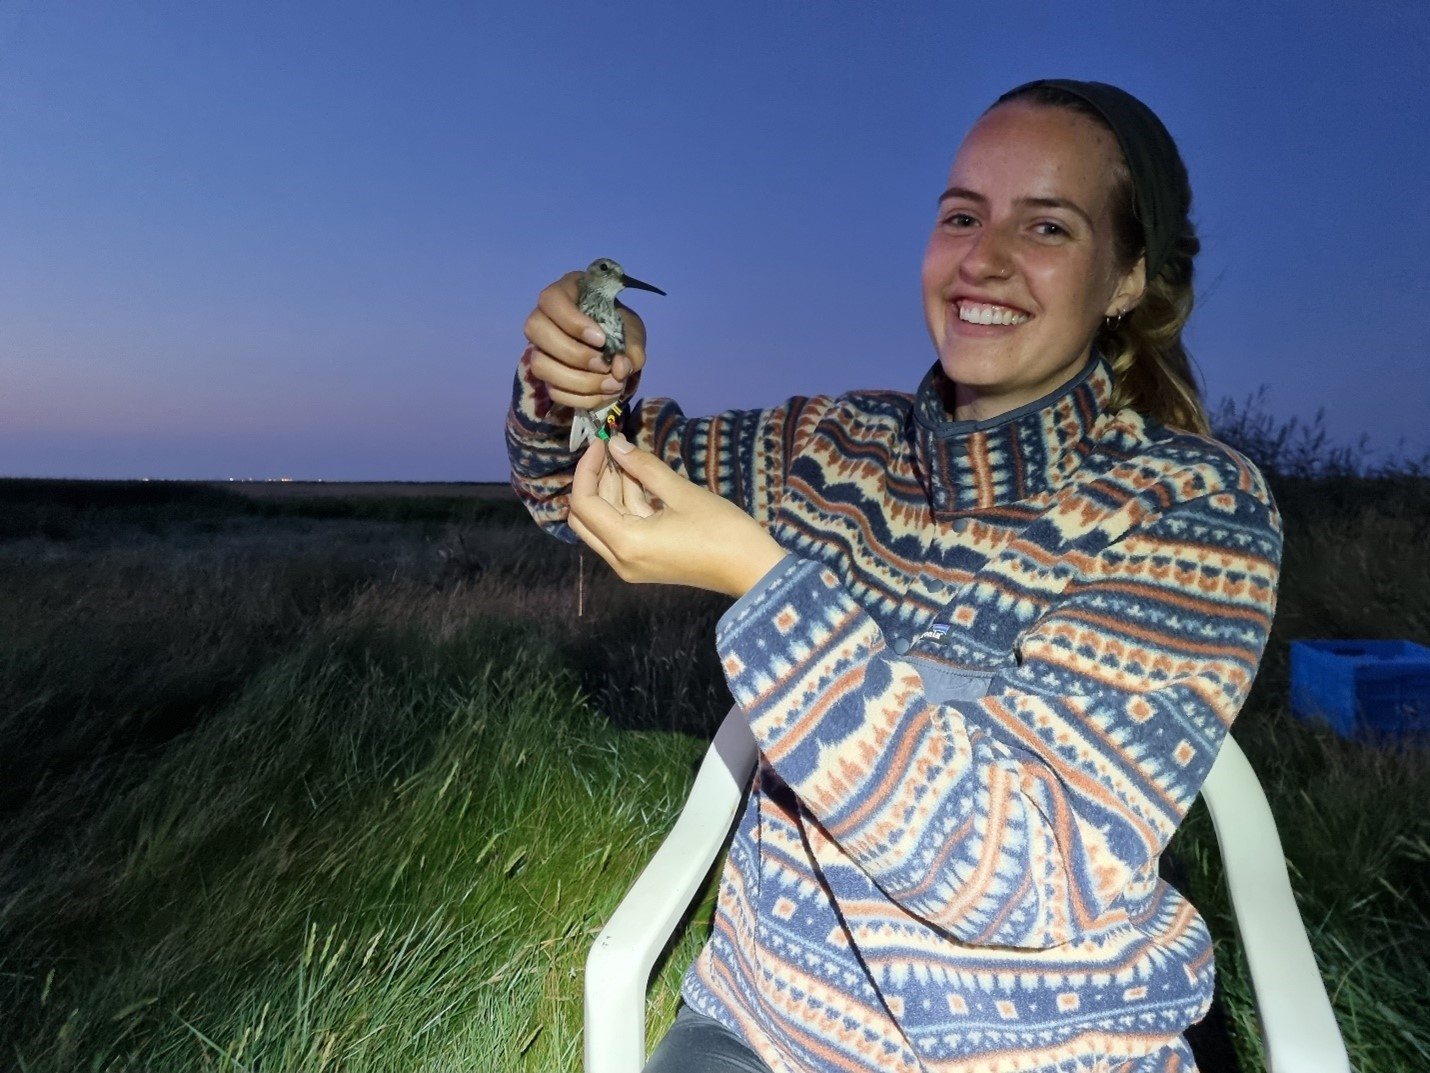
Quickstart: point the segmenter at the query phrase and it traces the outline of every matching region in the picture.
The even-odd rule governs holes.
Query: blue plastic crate
[[[1342,736],[1350,737],[1359,729],[1396,737],[1430,732],[1430,648],[1407,641],[1337,641],[1294,641],[1291,645],[1291,705],[1293,714],[1302,719],[1326,721]]]

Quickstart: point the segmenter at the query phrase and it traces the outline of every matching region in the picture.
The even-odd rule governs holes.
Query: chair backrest
[[[1273,815],[1255,772],[1235,739],[1227,734],[1200,793],[1211,815],[1243,952],[1247,961],[1270,1072],[1350,1073],[1349,1059],[1294,898]]]
[[[746,719],[739,707],[733,707],[722,722],[700,766],[678,820],[595,941],[587,958],[585,984],[584,1058],[586,1073],[639,1073],[644,1064],[646,992],[652,966],[695,897],[719,854],[743,801],[756,761],[757,749]]]
[[[733,706],[715,735],[677,822],[592,946],[586,969],[585,1068],[588,1073],[639,1073],[644,1063],[646,989],[654,962],[684,915],[720,853],[743,800],[758,754],[744,712]],[[1243,950],[1246,954],[1270,1073],[1350,1073],[1348,1057],[1294,900],[1274,820],[1255,773],[1236,742],[1228,735],[1201,791],[1215,828]]]

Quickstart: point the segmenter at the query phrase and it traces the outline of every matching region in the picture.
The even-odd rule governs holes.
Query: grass
[[[590,940],[671,822],[726,699],[711,645],[721,601],[667,590],[625,588],[589,558],[537,536],[501,496],[395,494],[366,488],[351,506],[332,492],[247,498],[225,489],[65,489],[53,502],[35,485],[0,481],[9,527],[0,537],[0,1063],[23,1070],[550,1070],[579,1068],[582,963]],[[1288,639],[1301,636],[1430,637],[1430,574],[1418,560],[1429,498],[1415,476],[1277,473],[1289,533],[1280,614],[1264,668],[1236,730],[1272,798],[1304,915],[1355,1064],[1364,1073],[1424,1069],[1430,1061],[1430,1021],[1420,996],[1430,972],[1430,767],[1426,750],[1339,739],[1286,713]],[[1178,839],[1197,901],[1217,934],[1222,982],[1247,1069],[1258,1068],[1255,1030],[1205,814],[1196,809]],[[652,993],[651,1033],[670,1020],[679,974],[698,947],[709,899],[664,965]],[[578,570],[588,586],[587,615],[573,617]]]
[[[631,878],[651,849],[651,819],[674,808],[696,746],[690,739],[647,733],[612,736],[579,696],[572,674],[549,674],[551,652],[534,632],[478,621],[445,644],[427,645],[401,632],[314,638],[255,677],[242,693],[151,766],[144,779],[97,813],[81,837],[30,876],[25,897],[7,906],[5,925],[28,956],[9,970],[42,984],[11,1016],[39,1030],[40,1054],[15,1048],[21,1068],[216,1068],[501,1069],[540,1042],[532,1068],[570,1068],[576,1055],[579,995],[571,985],[593,931],[614,906],[615,883]]]

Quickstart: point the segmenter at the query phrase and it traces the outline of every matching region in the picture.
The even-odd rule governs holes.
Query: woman
[[[592,448],[577,466],[563,449],[570,406],[597,406],[633,383],[646,357],[639,319],[628,316],[627,351],[606,374],[575,301],[574,274],[546,289],[530,319],[508,430],[515,484],[538,520],[557,534],[579,536],[628,580],[686,583],[739,597],[718,626],[717,643],[732,693],[749,717],[762,759],[722,877],[715,932],[686,977],[679,1020],[652,1057],[649,1070],[1187,1070],[1194,1066],[1181,1032],[1204,1014],[1214,986],[1210,938],[1197,912],[1158,876],[1158,858],[1195,796],[1250,686],[1271,624],[1280,551],[1280,522],[1259,473],[1212,438],[1179,336],[1192,305],[1193,234],[1187,176],[1171,136],[1142,102],[1107,84],[1044,80],[1006,93],[972,128],[956,155],[924,260],[923,304],[938,360],[913,396],[891,392],[790,400],[777,408],[688,421],[669,400],[633,406],[622,438]]]

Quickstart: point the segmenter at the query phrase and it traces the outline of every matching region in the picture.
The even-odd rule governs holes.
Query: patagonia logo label
[[[948,624],[942,623],[936,623],[923,632],[917,639],[918,642],[929,641],[938,641],[942,640],[952,627]]]

